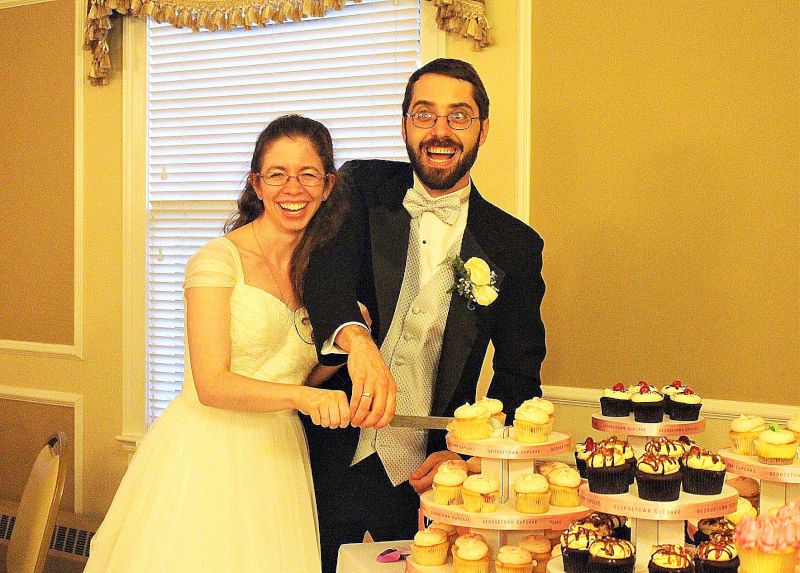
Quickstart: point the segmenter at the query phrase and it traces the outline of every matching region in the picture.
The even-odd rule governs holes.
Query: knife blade
[[[448,424],[454,419],[451,417],[422,416],[399,415],[395,415],[389,425],[395,427],[422,429],[435,430],[446,430]]]

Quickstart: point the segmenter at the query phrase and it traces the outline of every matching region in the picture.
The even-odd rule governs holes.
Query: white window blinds
[[[298,113],[321,121],[332,131],[337,164],[353,158],[408,159],[400,134],[401,101],[407,78],[420,64],[419,0],[364,0],[321,18],[245,31],[191,33],[164,25],[148,25],[148,266],[147,421],[150,425],[182,387],[184,339],[182,287],[185,262],[206,241],[222,234],[222,225],[235,208],[235,200],[243,185],[256,136],[270,120],[285,113]]]

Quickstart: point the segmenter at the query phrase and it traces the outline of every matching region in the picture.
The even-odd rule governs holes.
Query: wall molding
[[[49,2],[54,0],[0,0],[0,9],[4,9],[22,6]]]
[[[83,445],[84,441],[83,434],[83,397],[79,394],[56,391],[17,387],[0,385],[0,398],[40,404],[69,407],[73,408],[73,420],[75,435],[71,436],[73,451],[74,481],[74,511],[78,514],[83,512]]]
[[[531,203],[531,146],[532,116],[531,111],[532,99],[531,72],[532,50],[532,2],[521,0],[518,3],[518,13],[517,18],[518,28],[517,73],[517,115],[516,162],[517,166],[515,202],[515,216],[525,223],[529,223]]]
[[[768,422],[784,422],[791,417],[800,413],[800,408],[787,405],[715,399],[704,399],[702,413],[703,417],[707,419],[732,420],[743,414],[763,416]],[[603,393],[601,389],[556,386],[546,385],[542,387],[544,397],[556,404],[583,407],[599,410],[599,400]]]

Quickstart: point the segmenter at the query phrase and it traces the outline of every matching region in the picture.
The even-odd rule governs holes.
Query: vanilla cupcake
[[[488,397],[484,397],[475,402],[477,404],[483,406],[487,409],[491,417],[496,420],[502,425],[505,425],[506,415],[503,411],[504,404],[500,400]]]
[[[756,453],[754,441],[760,433],[767,429],[764,418],[757,416],[750,416],[742,415],[730,422],[729,435],[734,453],[742,455],[754,456]]]
[[[578,489],[581,483],[581,479],[579,473],[573,469],[568,467],[566,468],[559,468],[552,471],[547,478],[549,482],[551,494],[550,504],[559,507],[577,507],[579,504]]]
[[[496,573],[532,573],[535,564],[530,553],[525,549],[519,546],[507,545],[499,548],[495,562],[495,569]]]
[[[547,565],[552,555],[552,547],[550,541],[542,535],[531,534],[524,537],[518,542],[519,546],[527,550],[531,555],[535,563],[533,570],[534,573],[547,573]]]
[[[547,441],[552,429],[553,422],[547,411],[537,406],[526,403],[516,409],[514,423],[514,439],[520,442],[527,443],[543,443]]]
[[[787,465],[792,464],[797,453],[798,441],[793,432],[780,428],[777,424],[772,424],[764,431],[760,433],[754,442],[759,461],[765,464],[776,465]]]
[[[471,538],[462,540],[459,538],[457,547],[453,554],[453,569],[454,573],[488,573],[489,569],[489,549],[486,543],[480,540]]]
[[[793,432],[797,440],[800,441],[800,413],[799,413],[788,420],[786,424],[786,429]]]
[[[478,440],[485,439],[491,436],[493,430],[490,421],[491,415],[484,405],[476,404],[467,404],[457,407],[454,413],[454,420],[448,425],[448,429],[456,439],[465,440]]]
[[[429,524],[428,529],[436,529],[441,531],[445,533],[447,537],[449,544],[452,544],[458,536],[458,531],[456,526],[452,524],[441,522],[434,521]]]
[[[445,505],[456,505],[462,503],[462,484],[467,479],[466,462],[455,460],[449,460],[439,465],[437,469],[433,482],[434,503]]]
[[[493,477],[481,474],[468,476],[463,483],[462,492],[462,496],[465,510],[474,513],[490,513],[496,511],[499,505],[499,501],[500,495],[499,491],[500,487],[499,481]]]
[[[553,471],[560,468],[569,468],[569,466],[563,462],[557,461],[549,461],[538,464],[538,473],[546,477]]]
[[[540,474],[531,473],[521,475],[514,481],[514,490],[516,494],[515,509],[521,513],[532,514],[542,514],[547,512],[549,508],[550,496],[550,490],[548,480]]]
[[[472,532],[467,532],[456,537],[452,544],[451,549],[451,553],[453,556],[457,552],[460,545],[467,542],[471,540],[476,540],[485,543],[485,538],[481,534]]]
[[[522,406],[532,406],[537,407],[545,411],[548,415],[551,421],[553,421],[555,417],[554,414],[554,405],[551,401],[538,397],[533,398],[523,402]]]
[[[415,535],[411,547],[412,555],[415,563],[422,566],[443,565],[447,560],[449,544],[446,534],[440,529],[428,529],[418,531]]]

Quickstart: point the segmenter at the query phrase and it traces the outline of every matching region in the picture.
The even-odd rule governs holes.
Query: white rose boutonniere
[[[496,300],[499,292],[496,286],[496,275],[485,261],[476,257],[472,257],[465,262],[457,255],[450,260],[455,276],[455,282],[448,292],[456,292],[467,299],[468,309],[473,310],[476,303],[481,306],[487,306]]]

